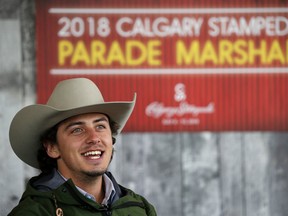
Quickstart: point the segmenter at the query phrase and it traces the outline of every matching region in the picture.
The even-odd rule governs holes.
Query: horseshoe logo
[[[174,90],[175,92],[174,97],[175,101],[180,102],[180,101],[184,101],[187,98],[185,90],[185,85],[183,83],[179,83],[175,85]]]

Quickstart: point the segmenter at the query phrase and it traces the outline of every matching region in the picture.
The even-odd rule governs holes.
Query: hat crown
[[[77,79],[66,80],[59,82],[55,88],[47,102],[47,105],[59,110],[63,110],[72,109],[79,107],[87,106],[92,105],[104,103],[104,100],[102,95],[95,83],[88,79],[82,78],[75,78]]]

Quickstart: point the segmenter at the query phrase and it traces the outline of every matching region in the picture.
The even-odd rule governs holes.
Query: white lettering
[[[137,36],[148,37],[157,37],[178,36],[182,37],[191,36],[200,36],[201,27],[203,23],[203,18],[186,17],[180,18],[175,18],[169,19],[165,17],[159,17],[154,19],[146,17],[147,18],[141,18],[137,17],[134,19],[127,17],[122,17],[117,21],[116,26],[116,30],[119,35],[123,37],[133,37]]]
[[[145,111],[147,116],[158,118],[162,116],[168,117],[170,118],[174,116],[182,116],[186,114],[190,114],[194,116],[197,116],[202,113],[213,113],[214,111],[214,105],[213,103],[209,103],[206,107],[202,107],[189,104],[185,101],[180,103],[178,107],[165,107],[162,103],[158,102],[154,102],[152,103],[147,106]]]
[[[220,35],[223,36],[259,36],[262,34],[269,36],[283,36],[288,35],[288,18],[281,16],[269,16],[265,17],[261,16],[252,17],[248,18],[244,17],[237,18],[233,17],[228,17],[211,17],[208,21],[208,31],[209,35],[215,37]]]

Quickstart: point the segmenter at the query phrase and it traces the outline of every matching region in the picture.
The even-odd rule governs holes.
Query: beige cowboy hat
[[[37,152],[40,147],[40,138],[43,133],[60,122],[70,117],[82,114],[96,112],[106,114],[114,121],[119,124],[118,134],[121,132],[133,110],[136,99],[136,93],[133,100],[134,101],[110,102],[105,102],[99,89],[91,80],[84,78],[75,78],[62,81],[58,83],[48,100],[47,104],[38,104],[25,107],[18,112],[13,119],[10,126],[9,136],[11,145],[15,153],[22,161],[35,168],[39,168],[37,157]]]

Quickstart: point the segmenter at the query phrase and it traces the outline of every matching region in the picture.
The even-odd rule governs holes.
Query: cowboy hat
[[[114,121],[119,124],[118,134],[121,132],[133,110],[136,99],[136,93],[133,100],[134,101],[116,102],[105,102],[99,89],[91,80],[84,78],[75,78],[62,81],[58,83],[48,100],[47,104],[38,104],[25,107],[18,112],[13,119],[10,126],[9,136],[11,145],[14,152],[22,161],[35,168],[39,168],[37,157],[37,152],[40,147],[40,138],[43,133],[65,119],[76,115],[95,112],[106,114]]]

